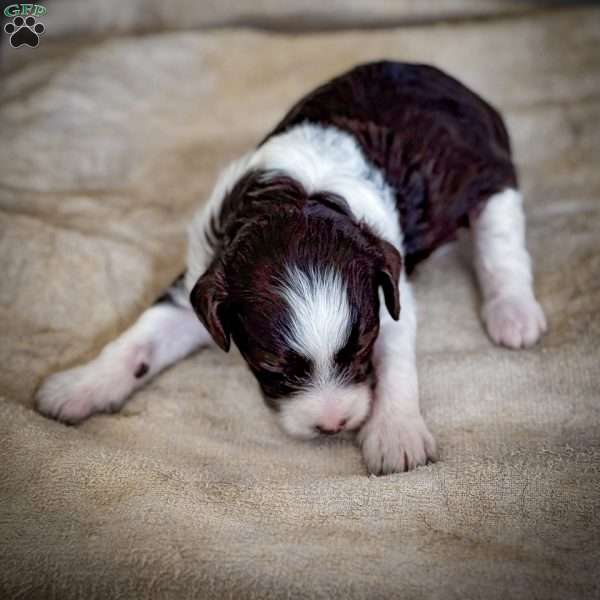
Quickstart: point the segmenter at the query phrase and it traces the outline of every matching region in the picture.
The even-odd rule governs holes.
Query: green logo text
[[[4,10],[4,16],[10,17],[32,15],[37,17],[45,15],[48,12],[45,6],[34,4],[13,4],[8,6]]]

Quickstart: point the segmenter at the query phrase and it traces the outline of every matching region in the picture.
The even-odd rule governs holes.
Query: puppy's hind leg
[[[515,189],[507,189],[490,197],[481,213],[471,220],[474,245],[474,262],[483,298],[482,317],[490,336],[494,342],[512,348],[529,347],[536,343],[546,329],[546,321],[543,310],[534,296],[531,262],[525,243],[525,219],[523,211],[521,194]]]
[[[194,313],[188,301],[181,277],[161,297],[153,306],[146,310],[134,324],[115,340],[107,345],[95,359],[83,365],[54,374],[46,379],[36,393],[36,408],[47,416],[69,423],[77,423],[98,412],[111,412],[119,409],[130,395],[163,369],[183,358],[197,348],[210,342],[209,335]]]

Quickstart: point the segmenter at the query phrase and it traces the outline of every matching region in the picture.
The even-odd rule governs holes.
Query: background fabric
[[[600,22],[600,9],[540,9],[540,3],[418,2],[336,3],[253,3],[252,13],[231,2],[57,2],[48,3],[47,28],[38,48],[10,48],[3,32],[0,96],[0,598],[392,598],[592,598],[600,592]],[[358,450],[349,439],[329,439],[309,444],[293,441],[280,432],[237,351],[203,350],[156,378],[115,415],[95,417],[75,429],[47,420],[32,410],[32,394],[45,374],[91,358],[106,342],[123,330],[183,267],[186,221],[207,197],[219,168],[258,142],[301,94],[355,63],[380,58],[434,63],[463,81],[504,111],[512,137],[525,199],[538,296],[549,317],[549,332],[538,347],[517,353],[492,346],[478,318],[479,300],[468,259],[468,244],[458,244],[432,257],[413,277],[419,309],[418,357],[423,411],[442,453],[438,464],[380,479],[367,476]],[[256,24],[271,28],[279,17],[324,29],[360,24],[366,12],[384,29],[304,33],[209,27],[214,24]]]

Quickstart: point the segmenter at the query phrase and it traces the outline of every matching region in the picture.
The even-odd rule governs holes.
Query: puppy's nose
[[[336,426],[332,428],[331,425],[316,425],[316,429],[320,434],[327,435],[333,435],[343,430],[347,422],[347,419],[343,419],[338,422]]]

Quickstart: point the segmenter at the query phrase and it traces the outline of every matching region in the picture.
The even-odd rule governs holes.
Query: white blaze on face
[[[345,429],[355,428],[366,418],[370,403],[370,390],[368,384],[350,385],[335,370],[335,355],[346,343],[350,334],[352,318],[347,289],[342,277],[334,268],[302,270],[294,266],[287,269],[286,278],[281,288],[282,295],[289,305],[290,313],[289,329],[285,332],[287,342],[294,351],[310,360],[313,365],[312,380],[307,389],[282,403],[281,424],[288,433],[297,437],[315,437],[318,433],[317,426],[327,430],[336,430],[342,422]]]
[[[333,377],[334,356],[347,342],[351,326],[351,312],[348,301],[347,290],[341,275],[332,268],[321,270],[312,268],[305,272],[296,267],[288,267],[286,275],[286,280],[281,289],[282,296],[288,303],[290,310],[290,322],[289,329],[286,333],[286,341],[295,351],[313,362],[315,382],[325,383]]]

